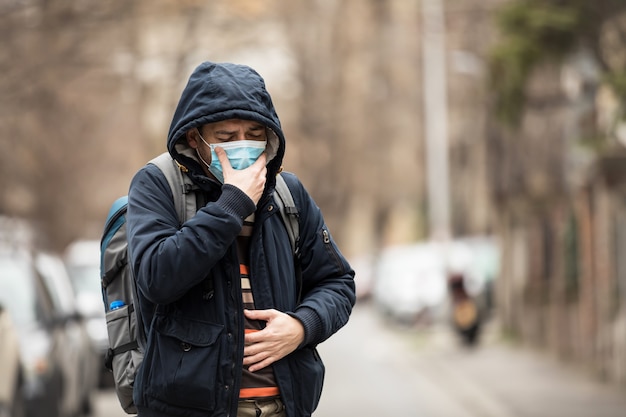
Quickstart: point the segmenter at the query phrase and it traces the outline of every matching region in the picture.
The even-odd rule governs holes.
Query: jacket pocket
[[[320,232],[321,239],[325,248],[327,254],[332,264],[340,274],[344,275],[347,271],[345,262],[341,259],[343,258],[340,254],[339,250],[330,233],[325,226]]]
[[[297,350],[290,355],[290,367],[292,374],[292,379],[294,386],[294,397],[296,400],[296,414],[299,416],[310,416],[317,407],[321,397],[325,371],[325,367],[316,349],[307,347],[302,349]]]
[[[157,316],[154,321],[153,330],[150,335],[146,357],[143,366],[150,366],[150,377],[146,384],[146,394],[166,403],[186,408],[194,408],[204,410],[214,410],[216,402],[216,395],[218,364],[220,355],[218,339],[223,330],[223,326],[211,323],[172,316]]]

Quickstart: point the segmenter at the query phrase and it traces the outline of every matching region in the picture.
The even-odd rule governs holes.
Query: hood
[[[280,122],[262,77],[253,69],[247,66],[228,63],[220,63],[204,62],[193,71],[178,103],[168,134],[167,148],[173,158],[193,172],[199,174],[203,172],[195,151],[188,146],[185,135],[188,130],[199,127],[205,124],[230,119],[242,119],[255,121],[266,126],[268,135],[268,182],[274,183],[273,179],[280,169],[285,149],[285,141]]]

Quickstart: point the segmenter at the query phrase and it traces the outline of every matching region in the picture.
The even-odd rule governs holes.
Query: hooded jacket
[[[256,309],[274,308],[300,320],[305,330],[305,341],[291,354],[273,364],[276,380],[289,417],[309,417],[319,403],[324,375],[324,366],[315,347],[346,324],[355,301],[354,272],[335,244],[319,209],[295,175],[283,173],[299,212],[300,237],[297,245],[302,278],[300,285],[296,279],[294,257],[287,232],[273,199],[275,179],[280,170],[285,149],[285,140],[278,117],[261,76],[247,66],[205,62],[194,70],[181,96],[170,127],[167,143],[168,152],[182,165],[198,188],[199,208],[195,216],[181,225],[178,220],[170,188],[159,168],[149,164],[137,172],[130,185],[127,220],[130,256],[137,283],[140,314],[146,328],[147,342],[145,356],[135,381],[134,398],[140,417],[163,416],[236,416],[242,368],[244,340],[243,314],[236,240],[246,217],[255,212],[255,224],[251,238],[250,265]],[[268,137],[267,181],[263,195],[256,206],[247,195],[232,185],[222,185],[205,175],[195,153],[187,144],[185,133],[192,128],[227,119],[253,120],[266,126]]]

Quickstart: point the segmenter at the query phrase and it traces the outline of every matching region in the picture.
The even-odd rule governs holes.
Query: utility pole
[[[448,119],[447,96],[446,48],[443,0],[421,0],[422,10],[422,48],[425,134],[426,148],[426,160],[428,211],[430,232],[431,239],[447,241],[450,237],[450,204],[448,148]]]

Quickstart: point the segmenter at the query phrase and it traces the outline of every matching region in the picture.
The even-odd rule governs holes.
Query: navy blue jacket
[[[154,165],[147,165],[136,174],[130,186],[127,221],[131,260],[137,281],[140,312],[148,333],[146,353],[135,382],[134,397],[140,416],[235,416],[242,371],[244,326],[236,239],[246,217],[255,212],[255,225],[251,240],[250,267],[256,308],[281,310],[300,320],[305,328],[305,340],[297,350],[272,365],[288,417],[310,416],[319,402],[324,376],[324,366],[315,348],[347,323],[355,301],[354,272],[336,246],[319,209],[295,175],[283,173],[299,211],[300,237],[298,244],[302,274],[301,289],[297,284],[293,255],[286,229],[276,208],[272,194],[285,150],[285,141],[279,120],[262,78],[248,66],[207,63],[196,68],[182,94],[170,128],[167,145],[171,155],[189,170],[188,174],[200,189],[199,198],[203,203],[194,217],[179,225],[171,191],[164,176]],[[234,118],[258,121],[270,129],[275,155],[268,164],[268,176],[264,193],[257,206],[237,187],[220,184],[206,176],[186,143],[185,131],[204,124]]]

